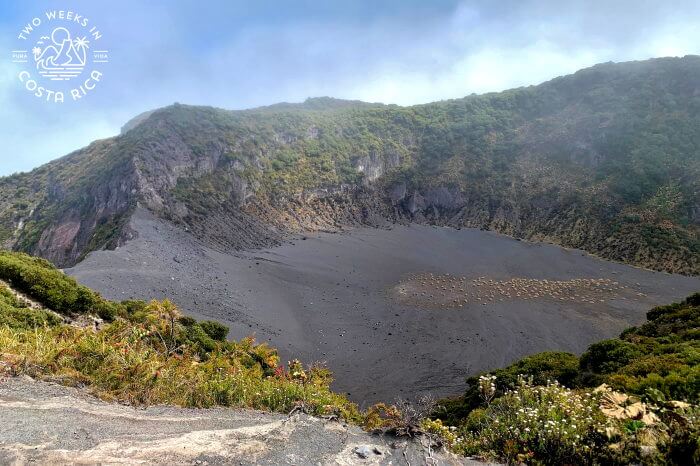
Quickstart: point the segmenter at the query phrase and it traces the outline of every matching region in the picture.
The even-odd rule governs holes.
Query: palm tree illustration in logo
[[[58,27],[53,30],[50,38],[43,35],[32,50],[37,68],[40,74],[52,80],[69,80],[79,75],[83,70],[87,61],[87,52],[89,48],[89,41],[84,37],[72,38],[69,30],[63,27]],[[44,47],[45,41],[50,41],[48,45]]]

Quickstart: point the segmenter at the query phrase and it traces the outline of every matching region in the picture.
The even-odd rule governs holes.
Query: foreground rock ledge
[[[41,464],[192,464],[281,465],[384,464],[403,465],[438,464],[443,465],[480,464],[442,453],[430,453],[417,441],[410,441],[368,434],[356,427],[299,414],[288,416],[248,410],[222,409],[186,409],[162,406],[138,408],[100,401],[77,389],[33,380],[27,376],[0,379],[0,464],[23,464],[35,462]],[[358,452],[370,452],[366,459],[361,457]]]

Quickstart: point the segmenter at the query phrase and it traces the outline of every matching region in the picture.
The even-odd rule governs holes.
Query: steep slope
[[[577,247],[613,259],[662,270],[691,274],[700,273],[700,57],[688,56],[618,64],[606,63],[537,86],[405,108],[324,98],[241,111],[175,105],[146,114],[125,125],[125,134],[99,142],[29,173],[0,179],[0,239],[7,246],[41,255],[66,266],[75,263],[91,250],[114,246],[130,237],[127,220],[137,204],[191,231],[209,246],[222,249],[257,247],[279,243],[290,231],[333,230],[352,225],[410,221],[443,225],[488,228],[514,236]]]

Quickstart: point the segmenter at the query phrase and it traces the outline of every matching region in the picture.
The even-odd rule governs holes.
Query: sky
[[[121,126],[138,113],[177,102],[240,109],[321,96],[410,105],[535,84],[602,62],[700,54],[700,1],[592,0],[569,2],[562,0],[477,1],[443,0],[292,0],[188,0],[52,1],[0,0],[0,176],[29,170],[97,140],[118,134]],[[109,50],[109,63],[90,63],[80,76],[66,83],[41,80],[32,56],[27,63],[13,63],[11,51],[32,49],[34,41],[60,23],[48,21],[45,13],[56,10],[71,11],[89,20],[87,29],[72,21],[66,27],[78,35],[95,26],[101,37],[88,36],[90,50]],[[65,87],[65,102],[57,103],[35,96],[20,79],[21,71],[28,70],[38,85]],[[68,91],[85,82],[92,68],[101,72],[99,82],[80,99],[72,100]],[[17,36],[34,17],[43,21],[24,41]]]

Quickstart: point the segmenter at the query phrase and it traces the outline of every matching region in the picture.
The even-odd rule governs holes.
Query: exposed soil
[[[583,351],[590,343],[618,335],[624,328],[641,323],[650,307],[679,300],[700,289],[699,278],[649,271],[598,259],[582,252],[551,245],[529,243],[486,231],[413,225],[388,228],[358,228],[341,234],[317,233],[265,250],[226,253],[204,246],[191,235],[138,209],[129,225],[138,236],[114,251],[96,251],[67,273],[112,299],[142,298],[172,298],[189,316],[218,320],[230,326],[232,339],[251,334],[279,349],[283,359],[326,362],[336,377],[333,387],[363,405],[432,393],[435,397],[462,393],[465,377],[480,371],[501,367],[525,355],[547,350]],[[429,276],[450,278],[448,288],[464,283],[468,301],[456,310],[446,306],[463,293],[432,293],[435,298],[409,301],[397,298],[396,290],[419,282]]]
[[[27,377],[0,379],[0,464],[101,464],[214,465],[289,465],[316,464],[320,465],[403,464],[469,465],[478,463],[427,449],[428,439],[409,440],[368,434],[356,427],[299,414],[288,416],[248,410],[220,409],[187,409],[161,406],[142,409],[99,401],[76,389],[33,380]],[[368,453],[366,459],[356,453],[360,448]]]

